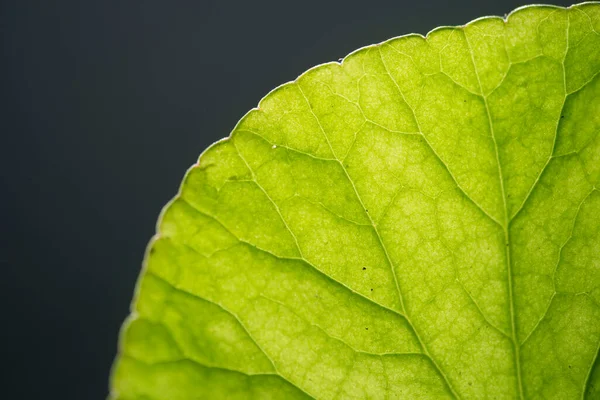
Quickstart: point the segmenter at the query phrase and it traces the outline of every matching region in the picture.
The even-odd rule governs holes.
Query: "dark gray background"
[[[335,60],[360,47],[411,32],[424,33],[440,25],[458,25],[483,15],[502,15],[527,2],[507,1],[389,1],[332,2],[242,1],[47,1],[0,2],[0,24],[2,45],[0,107],[2,202],[1,297],[3,309],[1,326],[3,377],[2,397],[21,399],[53,398],[96,399],[106,397],[108,372],[114,357],[119,327],[125,318],[146,245],[153,233],[159,210],[175,194],[185,171],[209,144],[228,135],[235,123],[271,89],[293,78],[314,65]]]

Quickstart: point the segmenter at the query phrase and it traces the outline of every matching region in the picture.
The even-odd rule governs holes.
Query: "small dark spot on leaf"
[[[368,330],[368,326],[367,328],[364,329]]]
[[[471,386],[472,386],[472,382],[468,382],[468,385]]]
[[[369,289],[372,291],[373,291],[373,288]]]
[[[570,369],[573,367],[570,365],[567,367]]]
[[[364,210],[368,213],[369,212],[368,209],[366,209]]]
[[[561,117],[561,119],[564,118],[564,115],[561,115],[560,119]]]
[[[466,104],[467,100],[466,99],[462,101],[464,101]]]
[[[366,270],[366,267],[363,267],[362,270]]]

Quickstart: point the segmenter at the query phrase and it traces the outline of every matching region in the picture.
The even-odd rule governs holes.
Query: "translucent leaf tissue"
[[[406,35],[355,51],[340,62],[320,65],[272,91],[237,124],[230,136],[207,149],[187,173],[179,193],[164,210],[146,255],[131,314],[123,327],[118,355],[111,376],[111,398],[116,399],[471,399],[599,399],[600,395],[600,39],[600,3],[592,2],[569,7],[529,6],[515,10],[507,18],[485,17],[459,27],[441,27],[426,36]]]

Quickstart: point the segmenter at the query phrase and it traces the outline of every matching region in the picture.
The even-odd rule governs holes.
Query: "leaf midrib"
[[[486,95],[484,93],[477,67],[475,63],[473,51],[466,32],[462,31],[465,39],[479,88],[480,95],[484,103],[491,136],[494,146],[495,154],[498,170],[498,176],[500,185],[504,218],[502,226],[504,237],[505,260],[507,275],[507,282],[510,313],[511,331],[512,336],[511,339],[513,345],[515,369],[515,373],[517,380],[519,398],[524,399],[521,371],[520,352],[520,347],[517,339],[516,328],[516,321],[514,302],[513,279],[511,257],[511,245],[509,231],[509,220],[502,166],[499,155],[498,147],[493,124]]]

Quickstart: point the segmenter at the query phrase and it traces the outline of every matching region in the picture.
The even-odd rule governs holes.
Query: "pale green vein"
[[[276,254],[266,249],[264,249],[252,243],[240,238],[235,234],[221,221],[217,218],[200,210],[187,201],[182,198],[182,201],[186,202],[192,209],[202,215],[212,219],[219,224],[238,241],[242,244],[261,253],[263,253],[280,260],[298,262],[304,264],[324,278],[347,291],[360,299],[370,304],[378,307],[396,315],[406,321],[406,316],[399,311],[381,304],[359,292],[358,292],[341,282],[326,274],[309,261],[308,259],[296,257],[287,257]],[[190,247],[191,250],[203,256],[196,250]]]
[[[463,32],[480,90],[482,99],[484,103],[491,135],[494,145],[502,198],[504,215],[504,222],[502,225],[504,233],[506,269],[507,269],[507,282],[509,294],[509,302],[511,323],[512,339],[513,344],[518,391],[520,398],[524,398],[523,390],[520,355],[520,347],[517,339],[516,326],[516,319],[514,301],[513,282],[513,278],[511,260],[511,250],[509,232],[509,221],[502,167],[499,156],[498,145],[496,140],[490,111],[487,99],[484,95],[478,71],[476,66],[472,49],[467,35]]]
[[[470,300],[478,311],[482,316],[485,322],[493,329],[499,333],[504,337],[512,341],[512,337],[494,324],[490,321],[481,308],[477,302],[472,296],[470,292],[465,288],[461,280],[457,276],[457,281]]]
[[[159,280],[170,286],[175,290],[179,291],[185,294],[210,303],[218,307],[223,311],[232,316],[247,335],[254,343],[257,347],[265,356],[272,366],[274,371],[283,379],[288,383],[312,398],[315,398],[282,374],[278,369],[274,361],[258,342],[238,316],[238,315],[217,302],[203,297],[195,293],[183,289],[177,286],[177,284],[170,282],[164,278],[149,270],[145,273]]]
[[[274,372],[265,372],[251,373],[218,365],[210,364],[200,361],[196,358],[189,355],[184,351],[169,328],[166,324],[154,321],[141,317],[136,318],[129,321],[131,322],[138,321],[144,321],[156,326],[162,327],[172,340],[175,347],[181,355],[182,357],[175,359],[166,360],[155,362],[149,362],[141,360],[128,353],[127,350],[123,351],[124,356],[135,360],[146,365],[152,366],[183,362],[189,362],[206,369],[214,369],[251,376],[280,376]],[[190,295],[189,293],[178,289],[168,282],[155,274],[149,274],[152,278],[159,280],[168,286],[172,290],[201,301],[214,305],[214,303],[200,297]]]
[[[256,136],[270,145],[274,149],[279,148],[283,148],[296,153],[321,161],[326,161],[335,162],[336,160],[332,158],[328,158],[320,157],[308,152],[289,146],[273,142],[267,139],[262,135],[257,132],[251,130],[247,128],[237,129],[236,132],[244,132],[249,133]]]
[[[423,353],[411,352],[395,352],[375,353],[362,350],[359,350],[342,339],[331,334],[324,328],[300,315],[289,306],[281,301],[274,299],[263,294],[260,294],[259,297],[263,298],[269,301],[274,303],[283,308],[305,322],[312,327],[316,328],[323,333],[328,337],[336,342],[340,343],[347,347],[357,354],[361,354],[369,356],[379,357],[386,356],[427,356]]]
[[[552,147],[550,151],[549,156],[546,162],[523,200],[521,204],[509,219],[508,224],[512,222],[525,206],[531,195],[544,173],[547,169],[554,155],[558,136],[558,132],[560,125],[560,121],[563,114],[564,108],[567,103],[568,94],[567,93],[566,72],[565,63],[566,56],[568,51],[566,50],[561,64],[563,75],[563,86],[565,94],[562,106],[556,122],[556,127],[553,140]],[[568,50],[569,44],[569,38],[570,14],[567,12],[567,23],[566,34],[567,42],[566,47]]]
[[[584,204],[593,193],[596,189],[592,188],[592,190],[584,196],[578,205],[575,214],[573,218],[569,235],[559,249],[557,257],[557,261],[553,269],[552,282],[554,286],[554,291],[553,293],[547,302],[544,313],[542,315],[538,320],[530,332],[527,334],[525,339],[521,343],[522,347],[528,339],[529,339],[539,326],[540,324],[545,318],[550,308],[552,302],[557,292],[556,289],[556,273],[559,267],[562,260],[562,254],[563,250],[567,245],[573,238],[573,236],[580,211]]]
[[[582,90],[589,84],[595,80],[596,78],[600,73],[600,71],[599,71],[595,73],[586,81],[579,87],[578,88],[573,90],[570,92],[568,92],[568,95],[571,95],[576,93]]]
[[[355,193],[356,197],[363,209],[365,214],[369,220],[375,233],[379,243],[385,255],[394,279],[398,295],[404,316],[409,324],[412,328],[424,352],[431,360],[438,372],[443,378],[449,390],[455,398],[460,398],[454,390],[448,378],[435,360],[428,351],[427,347],[416,329],[409,316],[405,307],[398,280],[393,263],[376,225],[372,219],[371,215],[365,210],[367,210],[358,192],[354,183],[342,162],[338,160],[340,166],[344,172],[348,181],[352,186]],[[297,83],[297,87],[304,98],[307,104],[309,111],[317,123],[326,141],[330,148],[335,157],[335,153],[326,133],[317,116],[314,112],[310,103],[299,83]]]
[[[406,100],[402,91],[396,81],[390,73],[384,58],[379,50],[379,54],[386,72],[390,79],[395,85],[403,100],[407,105],[411,111],[415,122],[419,130],[421,136],[426,144],[447,172],[459,190],[461,191],[465,198],[478,208],[483,214],[493,222],[502,227],[502,224],[497,219],[493,217],[479,204],[467,194],[465,190],[454,176],[447,164],[437,152],[429,141],[421,128],[415,112],[410,106]],[[388,44],[389,48],[394,48]]]
[[[354,225],[358,227],[370,227],[371,225],[355,221],[341,215],[340,215],[327,207],[322,202],[314,201],[305,197],[296,194],[295,197],[302,199],[307,202],[317,207],[321,208],[334,217],[343,221]]]
[[[459,258],[451,247],[444,238],[444,236],[440,235],[439,239],[442,244],[450,254],[451,254],[455,261],[454,266],[455,264],[454,273],[455,271],[456,280],[461,288],[467,295],[470,300],[481,315],[486,323],[493,329],[500,333],[503,336],[509,339],[511,339],[510,335],[505,332],[489,320],[488,316],[484,313],[482,309],[476,300],[467,289],[461,279],[458,270],[456,266],[459,260]],[[436,223],[438,232],[442,232],[441,231],[439,220],[436,208]]]
[[[237,152],[239,156],[243,161],[250,172],[251,172],[253,179],[258,187],[264,194],[276,211],[284,225],[287,230],[292,237],[295,243],[297,249],[301,257],[304,258],[302,251],[297,238],[293,231],[289,227],[286,220],[284,219],[279,207],[269,195],[263,187],[258,182],[254,170],[250,166],[247,161],[241,153],[235,143],[233,139],[232,143]]]
[[[323,209],[337,218],[357,226],[371,226],[346,218],[331,210],[321,202],[314,201],[302,196],[295,194],[295,196]],[[266,195],[268,199],[278,211],[280,210],[273,199],[269,196],[264,188],[258,183],[255,172],[249,165],[235,144],[234,145],[240,157],[244,162],[251,173],[253,177],[252,182]],[[288,147],[284,147],[289,151],[295,152],[317,159],[321,161],[338,162],[338,160],[314,157],[310,154]],[[295,238],[295,234],[291,230],[286,222],[279,211],[279,215],[291,235]],[[268,141],[256,133],[246,130],[246,132],[256,135],[266,142],[275,146],[279,146]],[[302,254],[297,239],[296,241],[298,251]],[[239,182],[243,180],[230,181],[233,182]]]

